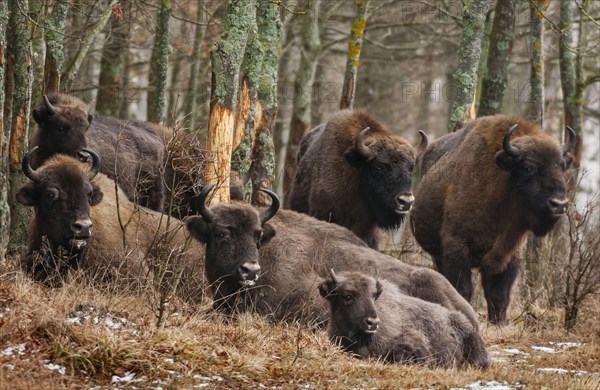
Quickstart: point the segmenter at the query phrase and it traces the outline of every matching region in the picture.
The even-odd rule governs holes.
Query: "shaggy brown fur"
[[[313,217],[287,210],[281,210],[267,223],[261,225],[258,211],[249,205],[243,204],[226,205],[222,204],[211,208],[215,215],[213,222],[208,223],[200,216],[187,218],[187,226],[193,236],[207,244],[206,255],[207,276],[217,305],[224,310],[254,311],[278,320],[292,318],[312,323],[324,323],[327,319],[327,305],[319,297],[317,286],[330,269],[365,271],[374,276],[383,274],[399,287],[404,293],[460,311],[477,327],[477,317],[470,305],[463,299],[443,276],[430,269],[418,269],[370,248],[359,238],[343,227],[317,220]],[[249,286],[245,277],[239,276],[247,263],[260,264],[260,274]]]
[[[306,213],[324,221],[336,223],[349,229],[373,247],[377,247],[377,228],[394,229],[399,225],[410,208],[411,200],[406,203],[405,199],[412,199],[411,179],[416,153],[412,146],[403,138],[394,134],[383,124],[365,112],[344,110],[333,115],[326,124],[319,125],[306,135],[301,144],[298,156],[298,168],[292,188],[286,198],[286,207],[296,211]],[[364,145],[372,152],[372,156],[367,156],[355,147],[357,135],[367,127],[371,128],[364,136]]]
[[[415,237],[421,246],[432,255],[438,268],[466,299],[470,300],[472,292],[471,268],[480,267],[490,322],[504,322],[511,288],[518,271],[520,249],[529,230],[540,236],[548,233],[566,208],[566,197],[564,171],[569,164],[569,159],[557,142],[543,132],[539,126],[523,119],[501,116],[481,117],[469,123],[465,128],[441,138],[429,146],[422,158],[422,180],[411,215],[411,219]],[[510,138],[510,144],[516,151],[513,157],[503,149],[503,137],[514,124],[518,125]]]
[[[330,316],[328,331],[331,340],[361,357],[382,358],[390,362],[427,364],[432,366],[451,367],[469,364],[484,368],[490,365],[483,341],[475,328],[462,313],[448,310],[442,306],[403,294],[394,284],[382,279],[377,280],[360,272],[346,272],[336,275],[332,273],[329,277],[319,285],[320,294],[330,302]]]
[[[87,166],[70,156],[56,155],[45,162],[37,171],[41,179],[36,182],[31,181],[23,186],[17,194],[18,201],[26,205],[35,207],[35,215],[30,224],[30,240],[29,251],[23,258],[22,267],[38,281],[53,285],[60,282],[71,269],[81,269],[98,281],[120,280],[121,285],[129,285],[137,288],[148,285],[156,276],[162,274],[161,267],[166,270],[165,281],[170,283],[178,270],[183,269],[183,276],[179,291],[182,297],[196,301],[202,298],[204,248],[193,240],[189,240],[181,221],[133,204],[113,181],[101,173],[90,182],[87,178]],[[80,237],[73,233],[72,224],[83,219],[91,220],[93,227],[88,236]]]

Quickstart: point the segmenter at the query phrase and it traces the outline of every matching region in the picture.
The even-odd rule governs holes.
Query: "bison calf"
[[[468,364],[483,368],[490,364],[483,342],[476,329],[461,312],[447,310],[442,306],[402,294],[394,284],[357,272],[344,272],[337,277],[332,269],[329,276],[319,287],[320,293],[330,302],[330,318],[328,330],[330,339],[339,344],[346,350],[363,357],[382,358],[389,362],[426,364],[433,366],[450,367]]]

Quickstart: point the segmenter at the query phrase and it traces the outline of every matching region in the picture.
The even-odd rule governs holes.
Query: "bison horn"
[[[260,214],[260,218],[261,224],[265,223],[269,220],[276,214],[279,209],[280,205],[280,200],[276,193],[270,190],[266,189],[259,189],[267,194],[272,198],[272,202],[269,208],[264,211]]]
[[[567,126],[566,127],[568,130],[569,134],[569,138],[568,142],[564,143],[561,148],[562,152],[563,156],[564,155],[574,146],[576,138],[577,137],[575,132],[571,127]]]
[[[96,176],[100,169],[100,159],[97,153],[90,149],[84,148],[81,150],[89,154],[92,158],[92,166],[90,170],[88,172],[88,180],[91,180]]]
[[[516,157],[518,156],[518,150],[510,145],[510,139],[513,132],[518,126],[518,124],[514,124],[505,134],[503,140],[503,148],[506,153],[511,156]]]
[[[370,129],[370,127],[367,127],[361,131],[356,137],[355,142],[355,147],[359,154],[364,158],[368,160],[370,160],[374,158],[374,154],[370,148],[364,144],[364,139],[363,141],[364,136]]]
[[[428,145],[428,138],[425,132],[421,130],[419,130],[419,134],[421,138],[421,140],[419,145],[417,148],[419,152],[424,152]]]
[[[34,171],[30,165],[30,161],[31,157],[33,154],[38,148],[38,146],[34,146],[26,155],[23,159],[22,162],[22,169],[25,176],[34,182],[38,182],[39,180],[39,175]]]
[[[199,207],[198,212],[204,219],[208,223],[212,222],[215,218],[215,214],[210,210],[206,206],[205,202],[207,196],[210,192],[216,185],[216,183],[212,183],[214,184],[207,185],[201,192],[198,199]]]
[[[335,285],[339,284],[339,281],[332,267],[330,270],[330,275],[331,279]]]
[[[50,102],[46,95],[43,95],[43,100],[45,104],[47,111],[49,115],[53,115],[56,113],[56,109]]]

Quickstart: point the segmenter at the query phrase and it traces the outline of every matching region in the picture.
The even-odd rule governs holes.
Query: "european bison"
[[[385,229],[393,229],[398,227],[408,213],[414,200],[411,187],[412,173],[417,152],[404,138],[394,134],[383,124],[365,112],[344,110],[333,115],[327,123],[318,126],[309,132],[303,139],[298,156],[298,169],[291,189],[286,198],[286,207],[296,211],[311,215],[321,220],[335,223],[348,228],[374,248],[378,248],[377,227]],[[423,150],[427,144],[427,139],[424,133],[420,132],[422,138],[419,150]]]
[[[200,216],[189,217],[186,222],[191,235],[206,244],[206,274],[212,290],[215,306],[227,312],[252,311],[280,320],[291,318],[317,324],[323,323],[328,319],[326,303],[320,298],[317,286],[331,268],[342,270],[361,270],[372,275],[383,274],[405,293],[464,313],[476,328],[478,323],[476,315],[470,305],[463,299],[443,276],[433,270],[416,268],[371,249],[359,238],[344,227],[318,220],[307,215],[287,210],[277,211],[279,201],[275,194],[269,193],[274,201],[270,208],[261,212],[246,204],[219,204],[209,209],[205,207],[199,210]],[[207,196],[210,186],[201,195],[202,199]]]
[[[451,367],[469,364],[482,368],[488,367],[489,362],[483,341],[475,328],[461,312],[450,311],[442,306],[403,294],[393,283],[357,272],[346,272],[336,275],[332,269],[328,278],[318,286],[320,293],[330,303],[330,316],[328,331],[330,339],[346,350],[364,358],[382,358],[389,362],[426,364],[432,366]]]
[[[431,144],[422,156],[422,181],[418,189],[411,217],[413,232],[419,244],[432,255],[438,268],[468,301],[472,297],[471,268],[480,268],[490,323],[505,322],[511,287],[518,273],[520,250],[529,230],[540,236],[547,234],[567,208],[564,172],[570,164],[569,151],[575,140],[575,134],[570,129],[570,141],[562,147],[548,135],[544,134],[540,126],[527,120],[498,115],[476,119],[460,130],[442,137]]]
[[[100,164],[98,155],[91,150],[82,149],[93,157],[92,169],[87,172],[87,166],[76,159],[66,155],[54,155],[35,171],[28,162],[38,147],[34,147],[25,157],[22,164],[23,171],[30,181],[21,187],[16,197],[21,204],[34,207],[35,213],[29,227],[29,250],[22,260],[22,268],[35,279],[49,285],[58,285],[70,270],[82,269],[98,281],[109,281],[117,278],[125,285],[136,287],[143,286],[154,278],[161,278],[168,286],[179,277],[179,271],[183,272],[180,292],[188,299],[201,300],[204,286],[202,257],[205,249],[188,238],[182,221],[136,205],[129,201],[113,180],[99,173]]]

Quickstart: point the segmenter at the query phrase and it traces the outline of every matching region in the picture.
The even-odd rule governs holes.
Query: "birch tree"
[[[448,128],[450,133],[463,125],[465,118],[469,118],[469,109],[472,104],[477,81],[477,72],[479,63],[481,48],[481,41],[483,33],[485,21],[485,17],[490,5],[490,0],[471,0],[464,2],[462,18],[463,27],[460,46],[458,53],[458,66],[454,74],[452,87],[454,91],[449,124]]]
[[[149,79],[148,106],[147,118],[149,122],[162,123],[165,121],[166,92],[169,50],[169,21],[173,5],[170,0],[163,0],[157,17],[157,27],[151,59]]]
[[[349,40],[346,67],[344,77],[342,95],[340,103],[340,109],[348,108],[352,110],[354,101],[356,80],[361,50],[363,45],[363,39],[366,22],[369,0],[356,0],[356,16],[354,19]]]

